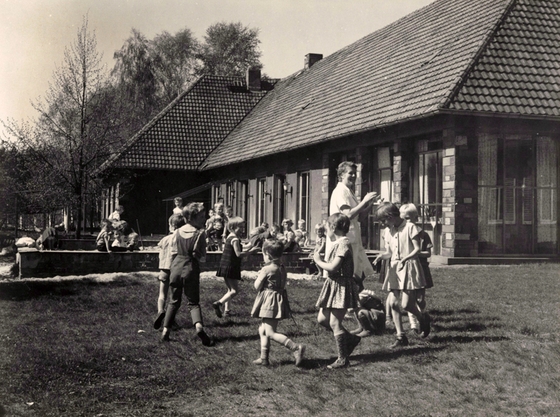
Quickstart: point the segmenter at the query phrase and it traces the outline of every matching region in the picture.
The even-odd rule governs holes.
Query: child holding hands
[[[229,219],[227,226],[229,233],[224,246],[224,250],[220,261],[220,265],[215,276],[223,277],[228,290],[221,299],[213,303],[213,307],[218,318],[220,318],[224,315],[231,315],[230,308],[230,301],[238,294],[238,284],[241,279],[241,263],[242,257],[247,255],[247,252],[243,252],[240,239],[240,235],[245,221],[240,217],[233,217]]]
[[[170,234],[161,239],[158,245],[160,251],[159,254],[159,269],[160,271],[158,276],[159,286],[158,300],[157,301],[158,313],[154,322],[153,327],[158,330],[161,326],[166,313],[165,308],[169,286],[170,270],[172,262],[177,253],[177,247],[175,230],[185,225],[184,217],[180,214],[173,214],[168,221]]]
[[[426,337],[430,332],[430,318],[428,314],[420,311],[416,298],[416,291],[426,287],[425,278],[418,257],[421,248],[420,244],[419,229],[416,225],[407,222],[401,218],[399,209],[393,203],[384,203],[377,208],[377,216],[380,222],[387,225],[384,234],[384,239],[386,243],[386,252],[382,255],[382,259],[391,259],[386,269],[386,273],[383,285],[383,290],[390,291],[387,302],[391,307],[391,311],[397,335],[397,339],[391,348],[408,345],[408,340],[403,331],[401,312],[399,306],[399,298],[401,298],[400,304],[404,311],[411,313],[419,320],[422,337]]]
[[[350,220],[345,214],[335,213],[328,218],[327,227],[327,236],[332,242],[330,253],[326,253],[326,257],[323,261],[318,253],[314,253],[314,260],[317,265],[328,273],[316,305],[320,308],[317,319],[319,324],[333,331],[338,351],[338,357],[336,361],[328,366],[330,370],[349,366],[349,357],[362,338],[348,332],[343,325],[344,317],[348,309],[355,309],[358,305],[357,287],[354,283],[353,276],[354,269],[352,248],[346,235],[350,227]]]
[[[278,323],[281,319],[289,318],[291,314],[286,290],[287,274],[285,269],[281,262],[283,250],[283,243],[277,240],[270,239],[263,242],[263,256],[265,263],[264,267],[260,270],[254,285],[255,289],[259,291],[257,295],[250,316],[262,319],[259,331],[261,346],[261,356],[252,363],[259,365],[269,366],[269,352],[271,339],[293,351],[295,359],[295,366],[301,366],[306,345],[295,343],[285,335],[276,331]]]
[[[205,214],[203,203],[192,202],[183,207],[183,214],[186,224],[175,231],[175,236],[177,248],[177,256],[173,259],[170,269],[170,280],[171,298],[168,304],[164,321],[164,327],[161,338],[162,341],[168,341],[172,323],[181,304],[183,291],[187,299],[187,303],[190,310],[192,321],[198,336],[206,347],[214,345],[214,341],[205,333],[200,306],[200,262],[205,262],[206,250],[206,234],[204,230]]]

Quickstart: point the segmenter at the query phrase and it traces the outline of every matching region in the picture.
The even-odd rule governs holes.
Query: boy
[[[165,307],[169,286],[170,268],[173,260],[177,253],[177,248],[175,236],[175,230],[185,225],[185,220],[183,216],[179,214],[173,214],[168,221],[170,234],[164,237],[158,244],[160,250],[159,257],[159,271],[158,279],[160,283],[159,288],[159,292],[157,304],[158,308],[158,313],[153,325],[155,329],[159,329],[162,325],[165,314]],[[175,331],[178,327],[175,322],[172,325]]]
[[[192,322],[195,327],[197,335],[205,346],[213,346],[214,342],[204,331],[200,304],[200,263],[205,262],[206,250],[206,234],[204,230],[205,220],[205,212],[203,203],[188,203],[183,209],[183,214],[186,224],[175,231],[177,254],[173,260],[170,269],[170,281],[171,297],[166,310],[161,340],[165,342],[169,341],[171,326],[175,319],[176,313],[181,305],[183,292],[184,292],[191,315]]]
[[[373,291],[364,289],[358,295],[358,299],[359,307],[357,313],[357,317],[361,327],[360,332],[356,334],[361,338],[370,336],[374,334],[378,334],[384,330],[385,326],[385,315],[383,301],[378,297],[377,297]]]

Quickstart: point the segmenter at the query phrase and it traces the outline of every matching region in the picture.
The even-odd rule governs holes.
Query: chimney
[[[261,73],[260,69],[253,67],[249,67],[247,70],[246,80],[247,84],[247,88],[251,91],[260,91],[261,89]]]
[[[311,67],[316,63],[322,59],[323,59],[323,54],[310,53],[306,55],[305,54],[304,69],[308,69]]]

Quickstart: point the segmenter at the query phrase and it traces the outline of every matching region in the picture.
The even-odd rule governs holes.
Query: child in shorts
[[[185,224],[185,220],[182,214],[173,214],[168,221],[170,234],[166,236],[158,242],[159,254],[159,269],[160,271],[158,276],[159,286],[159,291],[157,303],[158,311],[156,318],[153,324],[155,329],[160,329],[166,312],[165,309],[169,287],[170,268],[174,258],[177,253],[176,236],[174,232]],[[176,325],[171,327],[177,327]]]

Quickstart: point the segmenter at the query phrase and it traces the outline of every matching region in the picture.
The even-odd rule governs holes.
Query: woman
[[[350,229],[347,235],[351,245],[353,253],[354,269],[354,276],[361,280],[370,275],[374,274],[373,268],[368,259],[362,244],[360,224],[358,218],[359,214],[369,209],[378,196],[376,192],[370,192],[365,195],[360,203],[354,193],[357,174],[357,168],[355,164],[349,161],[345,161],[340,163],[337,169],[338,183],[331,195],[329,211],[329,215],[337,213],[342,213],[349,217],[351,221]],[[327,238],[326,247],[326,253],[329,253],[332,243]]]

